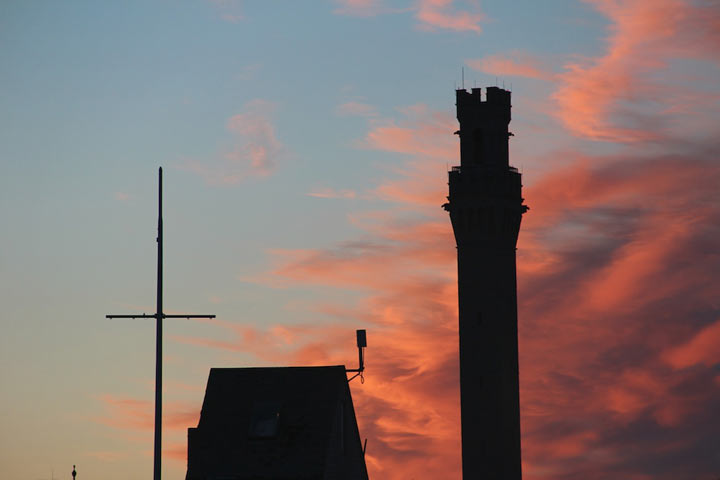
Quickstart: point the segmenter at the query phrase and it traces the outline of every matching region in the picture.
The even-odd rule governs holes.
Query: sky
[[[373,480],[460,478],[459,405],[455,244],[445,204],[448,168],[459,163],[453,90],[497,85],[512,90],[511,164],[522,170],[526,205],[518,246],[519,349],[523,472],[527,480],[675,479],[714,480],[720,476],[720,348],[720,3],[716,0],[463,1],[459,0],[128,0],[124,2],[7,0],[0,2],[0,400],[0,477],[32,480],[68,478],[75,463],[79,479],[148,478],[152,469],[154,326],[152,320],[106,320],[105,314],[154,312],[157,167],[164,166],[165,311],[217,314],[216,320],[166,320],[164,344],[164,479],[184,479],[187,427],[196,426],[209,370],[213,367],[356,364],[354,329],[368,329],[365,382],[350,383],[361,436],[368,439],[366,461]]]

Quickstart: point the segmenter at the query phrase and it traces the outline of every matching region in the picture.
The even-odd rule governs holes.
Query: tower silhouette
[[[461,89],[456,91],[457,118],[459,122],[461,165],[453,167],[449,173],[449,196],[444,208],[449,212],[457,244],[462,447],[462,470],[464,479],[521,480],[521,472],[516,267],[516,244],[522,216],[527,210],[521,194],[521,174],[509,164],[508,148],[511,96],[510,92],[497,87],[487,87],[485,102],[481,98],[481,88],[473,88],[471,92]]]

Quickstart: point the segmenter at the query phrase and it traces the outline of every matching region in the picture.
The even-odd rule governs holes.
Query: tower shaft
[[[444,206],[449,212],[457,244],[462,448],[463,479],[521,480],[521,472],[517,308],[516,265],[515,249],[522,215],[526,210],[521,194],[521,175],[508,162],[508,125],[510,121],[510,93],[497,87],[488,87],[486,101],[481,101],[481,89],[457,90],[457,117],[460,123],[461,165],[449,171],[449,202]]]

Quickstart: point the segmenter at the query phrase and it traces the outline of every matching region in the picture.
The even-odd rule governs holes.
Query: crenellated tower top
[[[469,92],[463,89],[457,90],[456,95],[457,118],[460,123],[460,129],[456,133],[461,136],[461,167],[472,166],[499,167],[509,167],[508,142],[508,137],[512,135],[507,129],[511,119],[511,92],[498,87],[486,87],[486,100],[482,99],[482,88],[474,88]]]

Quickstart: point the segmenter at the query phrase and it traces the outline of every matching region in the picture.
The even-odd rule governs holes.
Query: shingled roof
[[[367,480],[367,472],[351,396],[344,366],[323,366],[319,367],[229,368],[211,368],[198,427],[188,429],[188,467],[186,480],[319,480],[350,479]]]

